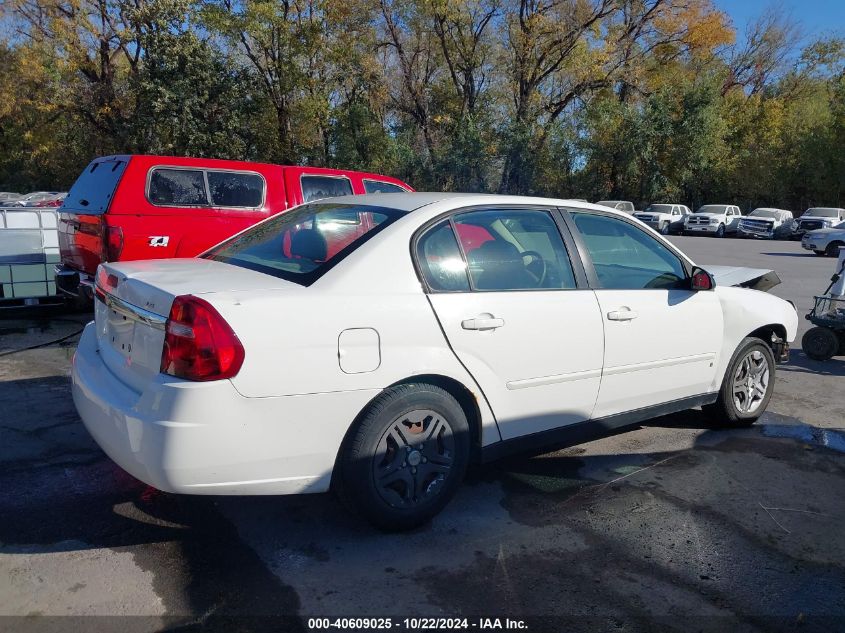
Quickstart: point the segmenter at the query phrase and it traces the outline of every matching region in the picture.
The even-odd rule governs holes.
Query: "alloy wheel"
[[[770,374],[768,363],[763,353],[758,350],[752,350],[739,363],[735,372],[732,391],[734,404],[738,412],[742,414],[752,414],[762,405],[768,389]]]

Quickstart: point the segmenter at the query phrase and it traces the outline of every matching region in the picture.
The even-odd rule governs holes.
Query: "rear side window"
[[[404,188],[395,184],[379,181],[364,179],[363,183],[364,183],[365,192],[369,194],[376,193],[403,193],[407,191]]]
[[[309,204],[272,218],[253,227],[205,253],[202,257],[222,262],[278,277],[308,286],[369,239],[401,216],[403,212],[388,208],[347,204]]]
[[[171,169],[154,169],[150,175],[149,192],[149,199],[151,203],[159,205],[188,206],[208,206],[208,201],[203,170]]]
[[[559,230],[548,212],[528,209],[498,210],[476,211],[455,215],[454,220],[468,264],[470,277],[475,290],[486,290],[571,289],[576,287],[573,270]],[[479,235],[486,235],[490,239],[478,239]]]
[[[264,180],[259,174],[217,171],[208,171],[207,174],[210,198],[212,206],[244,208],[256,208],[262,206],[264,197]]]
[[[67,210],[95,215],[105,213],[112,199],[118,183],[127,165],[127,159],[117,159],[103,160],[92,162],[82,173],[71,188],[63,205],[63,210]]]
[[[419,240],[417,244],[417,258],[423,275],[431,290],[446,292],[466,292],[470,290],[467,274],[466,265],[460,251],[456,238],[449,222],[445,221],[426,232]]]
[[[339,196],[352,195],[353,191],[351,183],[349,179],[344,177],[337,177],[313,175],[303,175],[301,179],[302,193],[304,202],[308,202],[319,199]]]
[[[254,209],[262,207],[265,197],[266,184],[263,177],[257,173],[200,169],[164,168],[153,168],[150,174],[147,196],[151,203],[163,206],[204,206]]]

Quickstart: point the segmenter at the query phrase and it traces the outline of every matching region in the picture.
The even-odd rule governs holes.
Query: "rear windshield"
[[[125,169],[127,162],[126,157],[95,161],[88,165],[71,188],[63,204],[63,211],[74,211],[87,214],[98,215],[106,212],[116,189],[118,183]]]
[[[292,211],[278,215],[253,227],[205,253],[201,257],[234,265],[285,279],[308,286],[373,236],[405,213],[401,211],[380,207],[336,203],[332,204],[309,204]]]

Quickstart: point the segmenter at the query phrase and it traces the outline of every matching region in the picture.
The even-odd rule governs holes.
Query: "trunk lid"
[[[165,325],[174,299],[181,295],[199,295],[211,304],[233,302],[232,295],[250,291],[280,290],[303,291],[304,287],[265,274],[211,260],[193,258],[187,259],[151,260],[102,264],[97,276],[98,293],[95,303],[95,317],[99,350],[103,361],[120,380],[139,393],[159,375],[165,335]]]

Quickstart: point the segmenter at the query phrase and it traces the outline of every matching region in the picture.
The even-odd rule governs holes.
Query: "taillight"
[[[122,251],[124,243],[124,238],[122,228],[117,226],[110,226],[103,224],[103,245],[104,249],[103,256],[103,261],[113,262],[118,260]]]
[[[160,369],[162,373],[194,381],[207,381],[231,378],[237,374],[243,363],[245,354],[242,344],[226,321],[209,303],[195,296],[178,296],[173,302],[166,325],[166,331]]]

